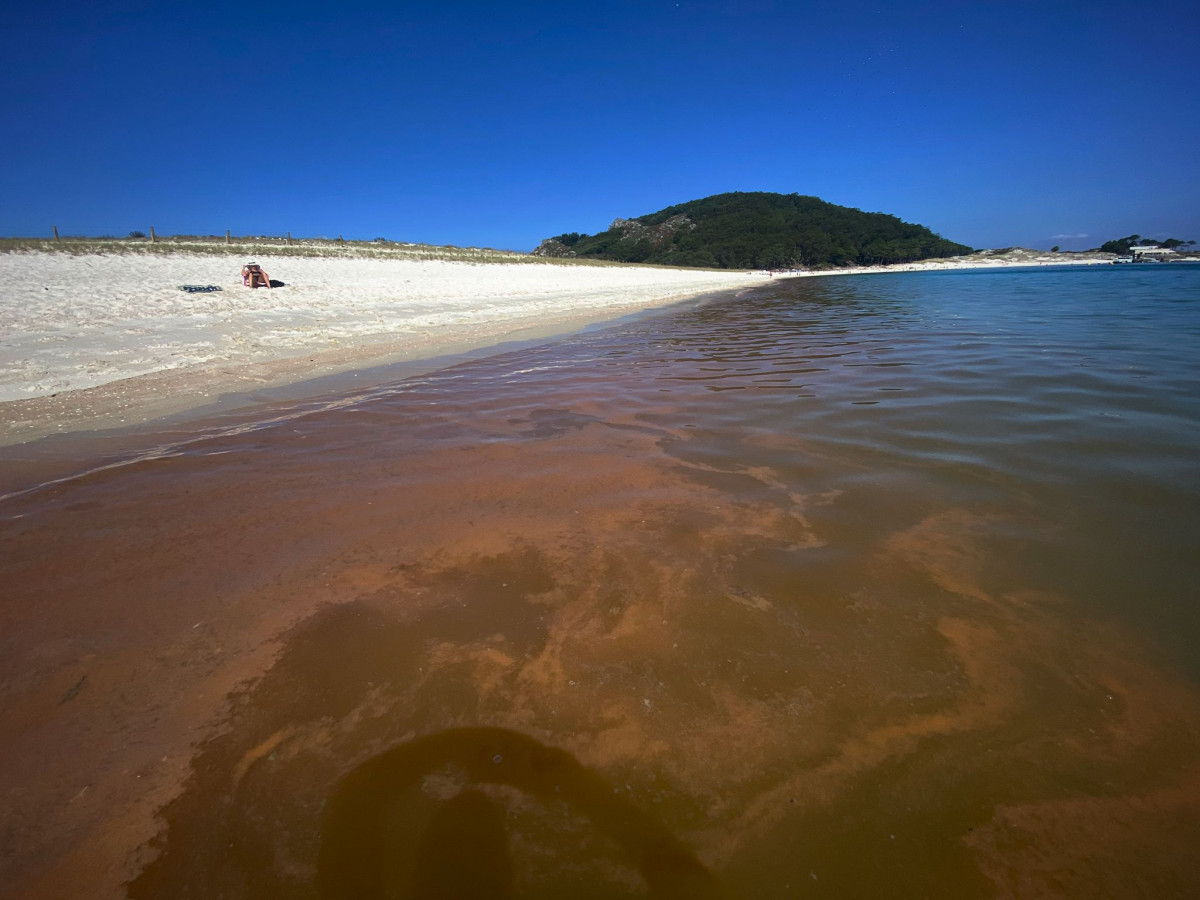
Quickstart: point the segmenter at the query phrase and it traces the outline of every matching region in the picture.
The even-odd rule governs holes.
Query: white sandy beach
[[[65,430],[127,424],[210,401],[221,394],[287,383],[380,362],[429,358],[519,339],[557,333],[704,293],[762,284],[766,273],[692,271],[661,268],[360,258],[258,257],[257,262],[284,288],[248,290],[239,277],[245,255],[80,255],[34,252],[0,254],[0,443],[14,443]],[[187,294],[181,284],[217,285],[221,291]]]
[[[1057,253],[1016,248],[1009,248],[1004,250],[982,250],[962,257],[940,258],[886,266],[854,267],[832,270],[805,271],[788,273],[799,277],[857,274],[877,274],[903,272],[919,272],[972,269],[1021,268],[1031,267],[1077,265],[1109,265],[1114,255],[1091,251],[1075,253]]]

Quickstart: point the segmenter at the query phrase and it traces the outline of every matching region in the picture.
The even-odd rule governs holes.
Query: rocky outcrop
[[[682,229],[689,231],[695,229],[696,225],[687,215],[679,214],[671,217],[656,225],[647,225],[636,220],[616,218],[610,226],[609,231],[619,230],[623,232],[621,240],[633,242],[645,240],[656,246],[668,240]]]
[[[540,245],[531,252],[533,256],[553,258],[570,258],[576,255],[573,251],[559,240],[553,238],[549,238],[542,241]]]

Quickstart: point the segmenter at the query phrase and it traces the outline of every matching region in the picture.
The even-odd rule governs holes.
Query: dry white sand
[[[250,290],[241,284],[242,255],[75,255],[35,252],[0,254],[0,444],[25,441],[51,433],[132,423],[210,402],[221,394],[278,385],[380,362],[429,358],[524,338],[554,334],[703,293],[762,284],[767,274],[615,266],[292,257],[259,257],[256,261],[284,288]],[[181,284],[218,285],[222,291],[187,294]]]
[[[1017,248],[1011,248],[1004,250],[986,250],[959,257],[931,259],[917,262],[871,267],[854,267],[832,270],[803,271],[788,273],[799,277],[857,274],[881,274],[885,273],[977,269],[1014,268],[1073,265],[1106,265],[1111,263],[1115,255],[1093,251],[1061,253],[1055,253]]]

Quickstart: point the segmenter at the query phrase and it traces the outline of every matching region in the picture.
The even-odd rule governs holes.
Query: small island
[[[593,235],[570,232],[544,240],[533,254],[548,257],[595,259],[676,266],[728,269],[819,269],[900,264],[970,254],[973,248],[943,238],[924,226],[905,222],[895,216],[836,205],[811,196],[762,192],[729,192],[676,205],[634,219],[616,219],[607,231]]]

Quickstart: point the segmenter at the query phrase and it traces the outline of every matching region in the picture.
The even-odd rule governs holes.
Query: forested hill
[[[543,256],[560,256],[713,268],[808,268],[895,263],[970,253],[972,248],[943,239],[923,226],[907,223],[893,216],[834,205],[814,197],[761,192],[736,192],[717,195],[674,206],[632,220],[617,219],[607,231],[594,235],[567,233],[545,240],[533,253]]]

